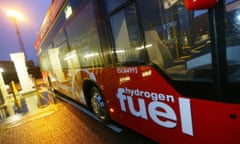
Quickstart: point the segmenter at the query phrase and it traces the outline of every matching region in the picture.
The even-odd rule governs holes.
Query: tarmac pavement
[[[103,126],[95,122],[90,124],[89,122],[94,122],[88,117],[82,117],[77,110],[69,104],[65,103],[58,103],[56,104],[52,104],[44,108],[39,109],[33,113],[29,113],[24,115],[19,114],[11,117],[7,119],[1,124],[0,133],[0,143],[3,144],[65,144],[116,144],[125,143],[118,139],[115,133],[105,128],[103,135],[102,130]],[[111,135],[111,137],[108,136]]]
[[[3,120],[0,120],[0,144],[134,144],[148,144],[148,140],[146,140],[140,136],[127,131],[124,131],[120,133],[115,132],[109,128],[90,117],[72,105],[68,103],[59,100],[55,101],[53,97],[48,98],[48,102],[34,110],[28,109],[28,112],[18,113]],[[151,141],[149,144],[153,144]]]

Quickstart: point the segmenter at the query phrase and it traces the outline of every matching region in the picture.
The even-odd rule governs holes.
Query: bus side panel
[[[240,118],[239,120],[240,112],[240,108],[239,104],[231,104],[219,102],[215,102],[203,100],[193,99],[192,98],[191,103],[192,115],[194,123],[194,141],[196,141],[200,143],[224,143],[239,144],[240,142],[239,136],[240,128]]]
[[[115,121],[120,123],[160,143],[185,143],[186,141],[190,143],[230,143],[239,143],[236,135],[240,128],[240,122],[237,116],[240,115],[240,106],[204,100],[186,98],[181,95],[156,71],[152,67],[145,66],[141,67],[118,67],[113,70],[113,74],[111,78],[114,89],[112,90],[107,90],[107,98],[115,104],[108,107],[114,108],[115,112],[111,114],[111,118]]]
[[[141,67],[124,67],[116,68],[116,74],[120,82],[116,88],[116,101],[117,101],[121,111],[122,111],[116,121],[123,123],[125,125],[130,122],[123,116],[127,114],[135,118],[131,123],[138,123],[139,125],[138,132],[158,142],[163,143],[179,143],[178,136],[180,139],[183,135],[181,131],[179,111],[179,104],[178,100],[180,96],[152,67],[143,66]],[[171,139],[171,137],[176,137],[176,139]]]
[[[236,144],[240,143],[238,136],[240,125],[240,121],[239,117],[240,113],[240,106],[236,104],[230,104],[204,100],[187,98],[178,93],[154,68],[147,66],[142,66],[140,67],[125,67],[109,68],[83,69],[76,71],[77,84],[82,87],[82,81],[88,79],[94,81],[102,91],[106,99],[108,109],[113,108],[114,112],[109,111],[111,119],[135,131],[160,143],[184,143],[186,142],[199,144],[206,143],[227,143]],[[55,87],[63,93],[62,89],[70,84],[67,80],[61,83],[56,82],[61,85]],[[72,96],[78,102],[84,103],[81,99],[81,97],[75,98]]]

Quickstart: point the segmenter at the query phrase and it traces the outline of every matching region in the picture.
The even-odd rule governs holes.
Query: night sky
[[[18,21],[19,31],[20,31],[24,45],[27,55],[27,60],[33,60],[35,65],[38,65],[38,62],[34,46],[35,41],[45,15],[52,1],[53,0],[0,0],[0,61],[11,60],[9,53],[21,52],[20,46],[14,25],[14,24],[11,18],[5,14],[7,9],[12,9],[17,11],[23,15],[24,19],[20,21],[19,19]]]

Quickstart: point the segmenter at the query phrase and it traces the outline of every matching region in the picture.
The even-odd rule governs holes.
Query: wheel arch
[[[91,104],[91,100],[92,96],[91,93],[93,88],[96,87],[94,88],[98,89],[99,92],[104,102],[104,105],[106,109],[106,114],[105,112],[106,116],[105,114],[106,117],[103,119],[98,119],[102,122],[105,123],[109,123],[110,119],[110,117],[108,109],[107,101],[102,89],[100,87],[96,82],[90,79],[85,79],[83,83],[83,90],[85,98],[87,103],[87,108],[92,111],[93,111],[93,108]]]
[[[84,79],[83,84],[83,91],[85,98],[87,102],[87,107],[90,108],[91,108],[91,103],[90,105],[91,98],[91,94],[90,96],[91,90],[94,86],[95,87],[99,90],[105,101],[106,103],[106,100],[101,88],[100,87],[96,82],[90,79]]]

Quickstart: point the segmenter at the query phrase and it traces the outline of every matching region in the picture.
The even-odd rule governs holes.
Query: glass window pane
[[[42,71],[50,71],[51,69],[51,64],[50,66],[48,55],[47,50],[45,50],[41,52],[39,58],[39,64],[41,68]]]
[[[53,42],[54,48],[59,48],[59,52],[58,56],[61,64],[61,66],[63,69],[67,69],[68,67],[66,61],[64,59],[65,55],[69,50],[66,40],[66,39],[65,35],[63,31],[61,31],[56,37]]]
[[[210,47],[209,23],[208,16],[208,11],[187,11],[182,0],[175,1],[170,5],[165,3],[165,1],[155,0],[157,1],[140,0],[141,15],[143,24],[146,41],[146,47],[148,55],[151,61],[155,63],[174,79],[195,80],[212,80],[212,65]]]
[[[114,37],[114,43],[115,47],[113,51],[117,58],[117,62],[120,63],[125,63],[125,64],[133,62],[144,62],[144,54],[142,41],[141,37],[138,23],[136,13],[136,9],[134,5],[131,5],[110,18],[111,25],[113,37]]]
[[[66,30],[70,46],[70,52],[65,55],[65,60],[68,61],[69,67],[95,67],[100,66],[104,64],[103,58],[101,54],[101,50],[99,37],[97,29],[96,20],[95,14],[94,11],[93,3],[88,1],[88,4],[84,4],[85,7],[79,12],[75,18],[66,28]]]
[[[227,0],[226,3],[226,26],[225,30],[226,34],[226,46],[227,44],[226,50],[227,54],[228,70],[229,79],[231,80],[240,81],[240,40],[239,42],[240,36],[240,1],[238,0],[230,0],[232,1]]]

